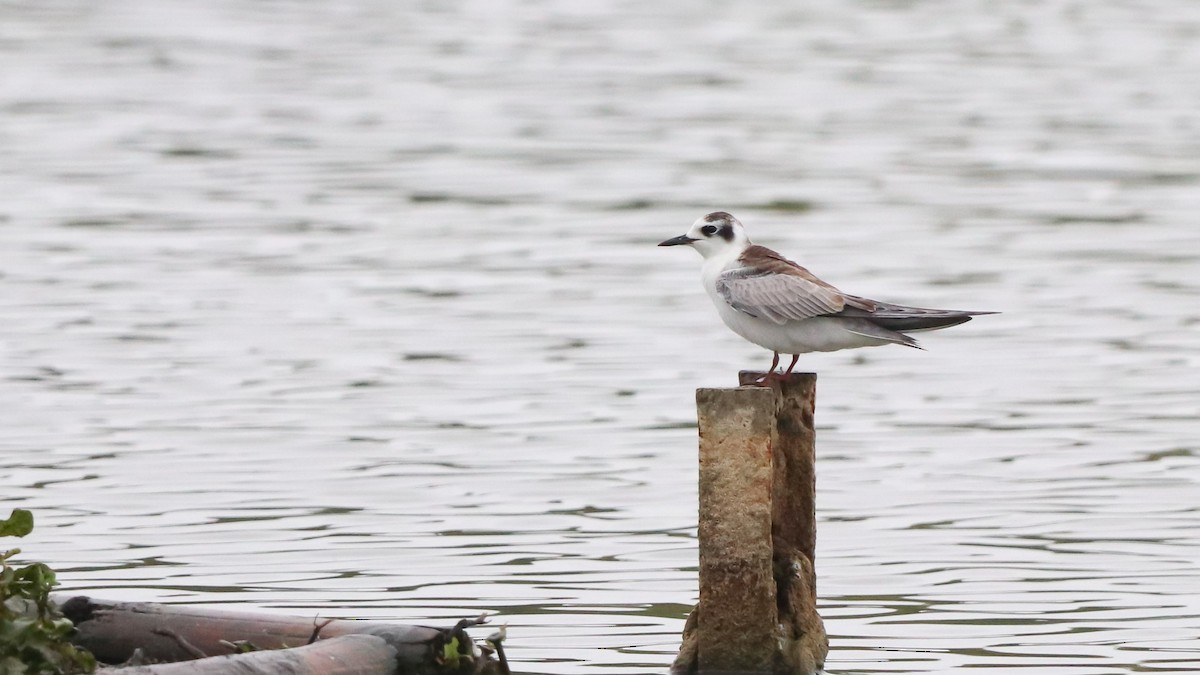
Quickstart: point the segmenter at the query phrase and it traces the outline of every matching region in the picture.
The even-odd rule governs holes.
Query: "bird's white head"
[[[739,254],[747,248],[750,244],[743,225],[730,213],[718,211],[706,215],[696,221],[686,234],[661,242],[659,246],[689,245],[696,249],[705,259],[723,255]]]

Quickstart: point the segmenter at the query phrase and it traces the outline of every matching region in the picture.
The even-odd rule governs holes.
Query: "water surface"
[[[897,302],[1005,312],[924,338],[926,352],[894,348],[805,356],[800,367],[819,371],[819,588],[835,673],[1090,673],[1200,672],[1200,455],[1197,444],[1200,372],[1200,6],[1184,2],[818,2],[809,4],[498,2],[118,2],[0,2],[0,404],[0,489],[6,507],[33,508],[39,527],[21,548],[60,570],[65,589],[105,597],[407,621],[447,622],[485,610],[509,625],[510,653],[523,673],[663,673],[696,593],[694,388],[734,385],[738,368],[766,366],[770,356],[721,328],[697,281],[698,259],[688,251],[653,247],[715,208],[740,215],[757,241],[782,250],[847,291]]]

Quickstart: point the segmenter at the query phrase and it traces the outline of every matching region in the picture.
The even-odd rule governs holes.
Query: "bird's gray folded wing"
[[[808,279],[801,275],[770,272],[748,267],[726,271],[719,276],[716,283],[716,290],[728,304],[739,311],[780,324],[793,320],[802,320],[822,315],[840,312],[846,305],[846,297],[835,289]]]

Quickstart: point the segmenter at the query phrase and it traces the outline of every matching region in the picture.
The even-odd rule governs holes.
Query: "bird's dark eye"
[[[713,225],[707,225],[700,229],[703,235],[707,236],[711,236],[717,232],[718,228]]]

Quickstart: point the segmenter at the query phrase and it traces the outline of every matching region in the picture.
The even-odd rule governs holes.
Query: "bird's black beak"
[[[681,235],[676,237],[666,240],[658,244],[658,246],[665,246],[688,245],[697,240],[686,235]]]

